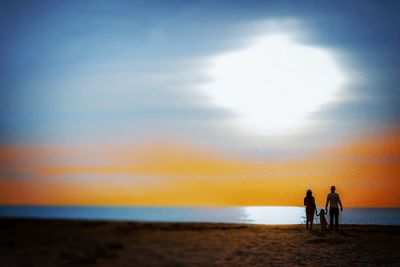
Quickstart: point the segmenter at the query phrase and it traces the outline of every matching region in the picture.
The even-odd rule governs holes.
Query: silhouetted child
[[[328,225],[327,221],[325,217],[326,213],[324,209],[321,209],[320,212],[320,214],[316,214],[316,215],[321,217],[320,218],[321,231],[323,231],[327,230],[327,225]]]

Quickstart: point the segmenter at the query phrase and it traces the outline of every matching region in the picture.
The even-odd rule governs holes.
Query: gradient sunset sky
[[[313,190],[318,206],[323,206],[331,185],[335,184],[345,207],[400,207],[400,51],[400,3],[396,1],[114,1],[6,1],[0,3],[0,205],[282,205],[301,206],[307,189]]]

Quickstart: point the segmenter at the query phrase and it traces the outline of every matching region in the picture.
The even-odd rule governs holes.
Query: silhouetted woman
[[[316,206],[314,197],[312,196],[312,192],[311,190],[307,190],[306,196],[304,199],[304,206],[306,206],[306,228],[311,230],[313,225],[314,213],[316,210]]]

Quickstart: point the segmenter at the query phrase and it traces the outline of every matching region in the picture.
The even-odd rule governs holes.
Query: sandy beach
[[[398,251],[400,244],[400,226],[375,226],[343,225],[339,232],[320,232],[318,224],[312,232],[305,230],[303,225],[287,225],[283,226],[193,223],[145,223],[123,222],[81,221],[53,220],[0,219],[0,258],[1,266],[77,266],[82,265],[91,266],[267,266],[271,265],[278,266],[342,266],[346,265],[359,266],[377,265],[400,266],[400,255]]]

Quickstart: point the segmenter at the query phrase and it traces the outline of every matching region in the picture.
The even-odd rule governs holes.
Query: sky
[[[400,207],[400,196],[396,189],[400,187],[400,60],[398,56],[400,37],[400,4],[396,1],[89,1],[6,1],[0,3],[0,205],[284,205],[301,206],[307,189],[312,189],[318,205],[322,206],[331,185],[335,185],[342,198],[343,205],[350,207]]]

